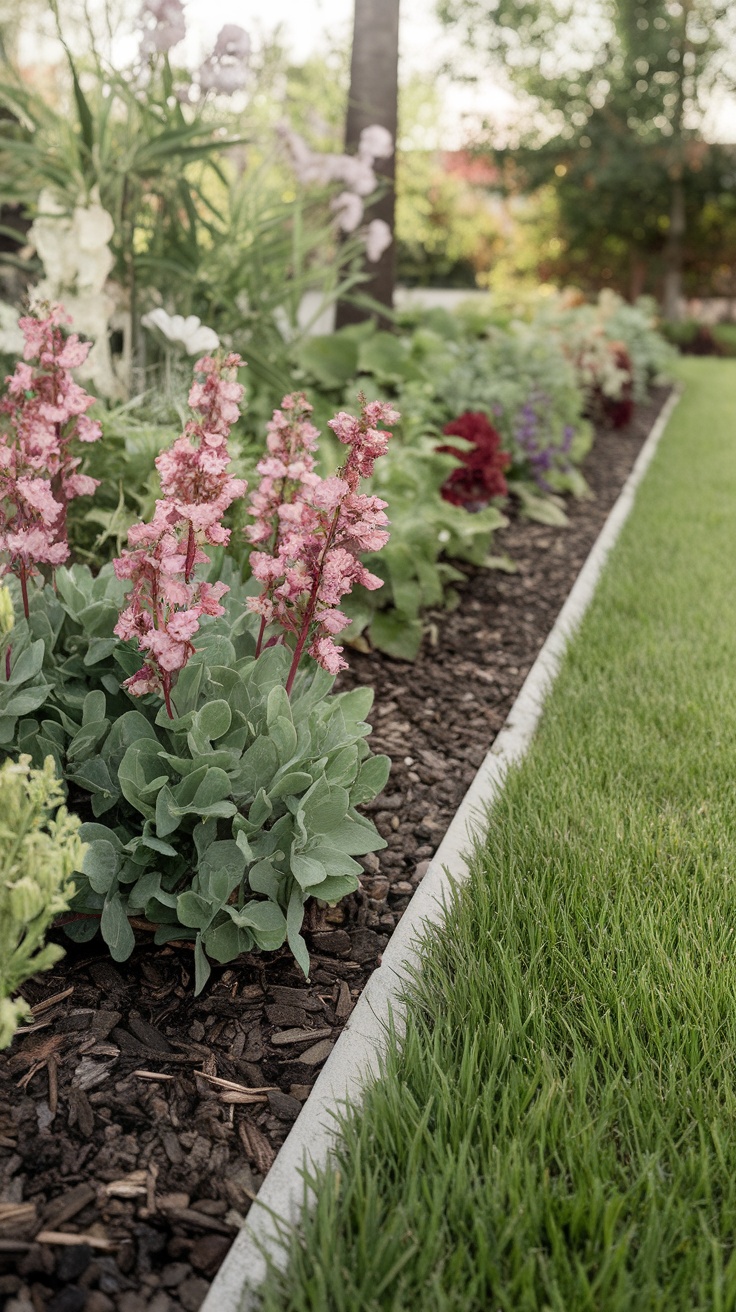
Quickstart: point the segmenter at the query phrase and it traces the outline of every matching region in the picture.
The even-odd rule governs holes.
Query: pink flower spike
[[[100,425],[85,414],[95,400],[73,378],[70,371],[84,361],[91,347],[73,334],[67,336],[62,328],[69,320],[60,304],[37,308],[19,321],[24,335],[24,358],[6,380],[7,391],[0,401],[0,414],[6,417],[0,425],[0,544],[10,557],[7,567],[19,577],[25,612],[28,617],[28,579],[43,565],[53,567],[67,559],[69,551],[66,535],[66,510],[69,502],[79,496],[92,494],[98,481],[76,472],[81,461],[72,452],[72,441],[97,441],[101,435]]]
[[[236,380],[236,370],[243,363],[237,355],[203,357],[194,368],[205,379],[193,381],[189,399],[194,414],[170,449],[160,454],[156,461],[163,491],[151,522],[133,525],[128,534],[130,549],[113,563],[117,576],[133,582],[116,630],[119,636],[137,640],[145,664],[124,686],[134,695],[156,692],[163,696],[169,716],[173,718],[172,696],[177,676],[195,652],[194,640],[203,616],[217,617],[225,613],[220,601],[229,588],[222,582],[212,584],[196,579],[196,566],[210,562],[202,544],[227,544],[231,531],[220,522],[231,503],[246,492],[245,481],[230,476],[227,442],[231,424],[237,419],[244,390]]]
[[[280,627],[282,636],[293,635],[294,649],[286,690],[290,694],[302,653],[305,649],[326,669],[336,675],[346,664],[332,638],[346,627],[349,619],[338,608],[341,600],[357,583],[373,590],[383,582],[367,570],[358,557],[361,552],[379,550],[388,541],[386,503],[376,497],[358,493],[360,478],[372,475],[375,460],[386,452],[390,435],[377,425],[400,418],[395,410],[381,402],[361,403],[360,419],[341,411],[328,423],[340,441],[349,448],[343,467],[333,477],[321,478],[315,473],[312,453],[317,436],[306,416],[312,411],[301,395],[286,397],[268,425],[268,455],[257,467],[262,479],[250,498],[254,522],[246,532],[250,542],[259,547],[250,557],[252,575],[264,584],[260,598],[249,599],[248,608],[262,617],[256,656],[266,641],[268,624]]]

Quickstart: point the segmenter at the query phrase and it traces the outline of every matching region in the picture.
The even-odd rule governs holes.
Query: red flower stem
[[[12,646],[9,645],[6,651],[5,658],[5,671],[6,681],[10,681],[11,671],[11,660]]]
[[[27,569],[24,561],[21,561],[20,570],[20,582],[25,616],[29,620],[29,603],[27,581]]]
[[[261,622],[256,646],[255,657],[257,659],[261,652],[263,639],[267,623],[265,615],[261,616]],[[264,592],[268,590],[265,588]]]
[[[193,572],[196,550],[196,540],[192,522],[190,520],[189,527],[185,567],[185,582],[189,584]]]
[[[336,510],[319,560],[315,579],[312,588],[294,653],[285,689],[288,697],[291,692],[300,660],[309,632],[317,601],[326,555],[331,545],[337,525],[341,507],[339,505]]]
[[[171,679],[169,673],[162,673],[162,687],[166,708],[169,718],[173,720],[175,717],[172,709],[170,697],[171,687]]]

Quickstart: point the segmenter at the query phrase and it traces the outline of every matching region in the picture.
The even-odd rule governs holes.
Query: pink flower
[[[376,426],[390,417],[392,422],[400,417],[392,408],[379,402],[367,404],[362,397],[360,419],[341,411],[328,425],[349,449],[345,462],[337,475],[323,479],[314,473],[312,455],[317,435],[306,417],[311,409],[301,395],[286,398],[269,425],[269,455],[258,466],[261,482],[251,496],[251,511],[255,522],[247,532],[249,540],[263,549],[250,553],[251,574],[264,585],[260,596],[249,600],[248,608],[262,617],[257,652],[263,648],[268,625],[275,625],[294,641],[293,658],[285,690],[290,692],[302,652],[305,648],[325,669],[334,674],[347,665],[332,638],[346,627],[349,619],[338,609],[340,601],[357,583],[372,590],[383,583],[360,562],[359,552],[379,550],[388,541],[386,503],[376,497],[358,493],[359,478],[372,474],[375,459],[385,452],[390,435]]]
[[[339,655],[344,649],[335,645],[329,636],[317,636],[312,642],[308,649],[309,654],[313,656],[321,666],[331,674],[336,675],[343,669],[347,668],[347,662]]]
[[[177,675],[195,652],[194,642],[202,616],[221,616],[225,611],[219,601],[229,588],[223,583],[209,584],[194,577],[197,565],[210,563],[202,544],[227,544],[231,532],[220,521],[232,502],[246,492],[246,482],[229,475],[230,457],[226,443],[231,424],[237,417],[244,390],[234,376],[242,362],[236,354],[223,357],[203,357],[194,368],[205,377],[194,381],[190,393],[190,406],[196,412],[172,447],[156,459],[162,490],[152,521],[131,526],[128,536],[129,548],[113,564],[118,577],[133,582],[115,632],[122,638],[136,640],[145,662],[141,670],[124,684],[132,695],[160,692],[173,719],[172,696]]]
[[[40,565],[56,566],[69,556],[66,538],[66,506],[75,497],[93,493],[98,481],[77,472],[81,460],[72,453],[73,440],[96,441],[101,435],[100,425],[85,415],[94,400],[72,377],[70,370],[85,361],[90,348],[74,334],[64,335],[68,318],[60,304],[37,308],[19,321],[24,335],[24,361],[18,362],[13,375],[6,379],[7,391],[0,401],[0,414],[6,417],[0,429],[0,542],[10,558],[6,567],[19,576],[26,615],[28,611],[28,579]]]

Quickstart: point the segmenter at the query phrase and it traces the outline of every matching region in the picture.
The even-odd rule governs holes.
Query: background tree
[[[397,142],[399,0],[355,0],[353,39],[350,75],[350,86],[344,145],[349,153],[356,152],[363,129],[375,124],[385,127]],[[395,242],[392,242],[375,263],[366,262],[367,279],[363,285],[364,292],[389,310],[392,306],[395,275]],[[376,171],[383,185],[379,199],[366,211],[365,220],[382,219],[394,232],[395,188],[395,153],[389,158],[377,161]],[[337,327],[359,321],[371,313],[353,303],[339,302],[337,309]]]
[[[469,47],[483,51],[520,97],[520,116],[513,142],[506,141],[502,152],[518,183],[530,189],[552,181],[559,196],[561,237],[566,247],[602,254],[605,262],[629,262],[629,292],[642,291],[647,270],[658,270],[665,315],[678,317],[688,233],[701,230],[704,209],[733,186],[733,152],[709,144],[704,137],[715,91],[726,91],[736,85],[736,5],[727,0],[521,0],[440,0],[440,16],[457,27]]]

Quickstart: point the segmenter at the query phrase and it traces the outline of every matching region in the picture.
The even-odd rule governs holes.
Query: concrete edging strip
[[[486,810],[500,792],[508,768],[526,755],[566,648],[590,604],[603,569],[633,505],[635,495],[683,389],[677,387],[668,398],[643,445],[636,462],[493,745],[479,769],[383,955],[381,966],[372,974],[269,1173],[202,1306],[201,1312],[254,1312],[258,1301],[257,1292],[267,1273],[266,1251],[277,1264],[285,1264],[286,1252],[279,1243],[279,1232],[297,1221],[305,1198],[304,1169],[322,1166],[328,1158],[334,1132],[334,1111],[341,1105],[358,1103],[364,1083],[376,1074],[390,1018],[400,1030],[402,1015],[402,987],[408,969],[418,966],[418,942],[426,926],[443,920],[445,899],[452,882],[462,882],[469,874],[464,853],[484,819]]]

